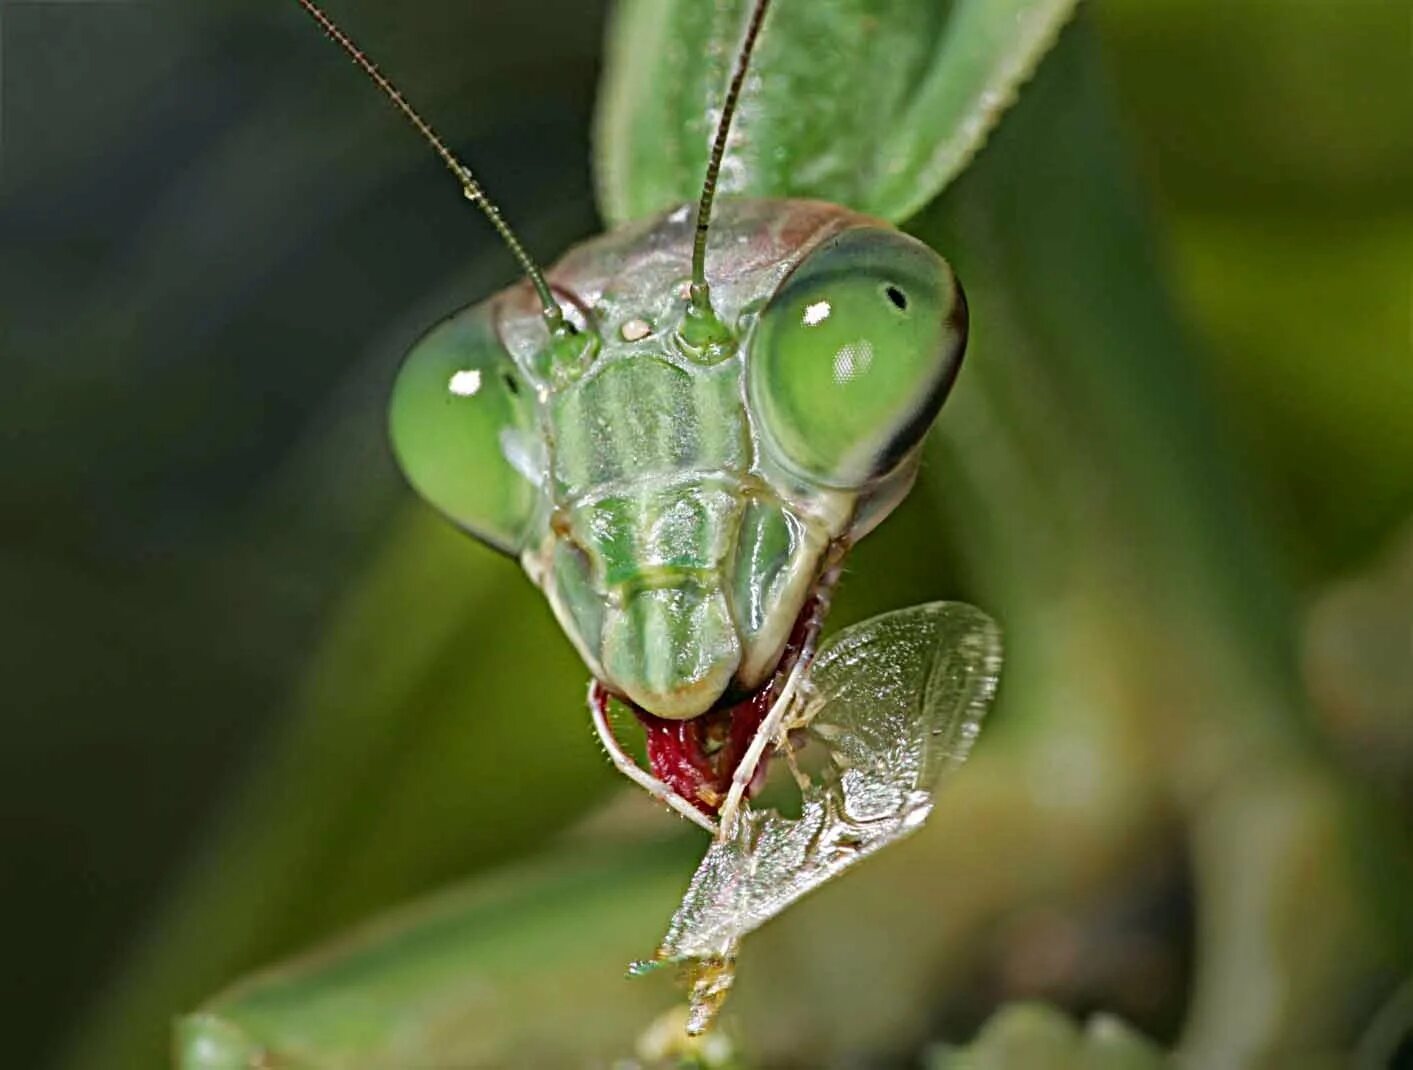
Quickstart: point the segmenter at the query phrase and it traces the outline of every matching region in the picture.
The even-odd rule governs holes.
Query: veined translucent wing
[[[939,779],[966,758],[993,695],[1001,662],[1000,632],[989,617],[969,604],[938,602],[887,613],[849,627],[821,645],[791,722],[824,748],[824,767],[802,786],[801,817],[791,820],[770,809],[746,811],[727,838],[713,843],[697,869],[653,963],[686,963],[693,987],[689,1033],[706,1029],[731,984],[735,957],[741,938],[860,860],[919,828],[931,812]]]

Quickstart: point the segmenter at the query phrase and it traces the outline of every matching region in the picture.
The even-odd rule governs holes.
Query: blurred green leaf
[[[1411,962],[1407,904],[1387,912],[1380,901],[1383,892],[1355,854],[1361,849],[1389,852],[1380,862],[1380,879],[1406,888],[1413,875],[1375,807],[1356,805],[1357,791],[1312,764],[1266,763],[1262,769],[1222,785],[1194,818],[1190,841],[1199,907],[1197,972],[1180,1055],[1194,1066],[1227,1064],[1276,1069],[1343,1065],[1337,1054],[1351,1049],[1370,1007],[1355,1008],[1368,989],[1379,990]]]
[[[355,1066],[359,1070],[404,1070],[416,1066],[558,1066],[589,1061],[595,1052],[631,1052],[632,1023],[646,1023],[672,1000],[667,982],[630,984],[623,981],[622,948],[651,946],[663,912],[670,909],[693,847],[680,841],[627,850],[569,847],[537,864],[509,867],[490,879],[405,910],[309,959],[252,979],[179,1024],[177,1065],[184,1070],[224,1070],[225,1066],[318,1069]]]
[[[1304,577],[1328,574],[1376,551],[1381,536],[1413,509],[1413,373],[1413,343],[1409,331],[1409,249],[1413,247],[1413,199],[1401,211],[1353,208],[1323,214],[1295,208],[1288,214],[1240,209],[1180,215],[1174,228],[1172,253],[1184,288],[1181,297],[1211,347],[1224,409],[1237,441],[1266,482],[1263,504],[1276,521],[1286,552]]]
[[[1161,1070],[1170,1063],[1158,1049],[1120,1020],[1109,1016],[1095,1016],[1082,1032],[1061,1012],[1040,1004],[1020,1004],[1002,1008],[988,1021],[975,1040],[964,1048],[947,1048],[934,1053],[927,1064],[929,1070],[1113,1070]]]
[[[1369,1005],[1343,995],[1363,985],[1376,992],[1413,961],[1408,904],[1386,911],[1386,897],[1408,878],[1408,852],[1352,781],[1315,750],[1296,677],[1289,603],[1265,556],[1199,383],[1183,330],[1160,285],[1162,275],[1122,153],[1103,71],[1061,47],[983,156],[916,226],[950,256],[969,287],[978,343],[944,426],[949,472],[940,463],[931,473],[950,493],[955,528],[976,533],[957,542],[974,573],[993,586],[991,601],[1012,638],[1094,619],[1105,636],[1081,654],[1093,674],[1111,674],[1132,728],[1144,735],[1164,793],[1187,827],[1204,930],[1191,1014],[1181,1043],[1200,1066],[1231,1058],[1248,1065],[1280,1065],[1294,1053],[1347,1047]],[[1085,701],[1066,688],[1067,665],[1040,686],[1066,707]],[[1358,858],[1368,851],[1383,857],[1376,875]],[[1324,858],[1317,882],[1294,876]],[[1004,144],[1019,154],[1006,162],[992,154]]]
[[[1413,659],[1409,655],[1409,636],[1413,636],[1413,522],[1412,518],[1369,566],[1323,589],[1308,611],[1302,646],[1302,672],[1321,716],[1321,727],[1351,767],[1368,776],[1408,809],[1413,800],[1413,737],[1407,730],[1413,722]]]
[[[1268,218],[1275,212],[1334,216],[1407,207],[1413,176],[1413,94],[1405,93],[1408,58],[1407,4],[1399,0],[1345,0],[1337,5],[1317,0],[1222,0],[1106,0],[1091,6],[1107,44],[1106,55],[1123,87],[1122,109],[1143,128],[1150,172],[1166,197],[1207,213],[1228,208]]]
[[[735,118],[720,190],[781,197],[818,197],[894,220],[909,217],[935,196],[972,158],[1072,12],[1074,0],[830,0],[823,2],[777,4],[770,11]],[[728,81],[749,5],[745,0],[708,4],[687,0],[630,0],[618,6],[610,34],[609,63],[598,114],[597,165],[600,202],[606,219],[617,223],[645,216],[699,195],[724,84]]]
[[[1408,6],[1398,0],[1353,0],[1335,5],[1313,0],[1232,0],[1217,5],[1194,0],[1108,0],[1093,7],[1148,184],[1159,194],[1171,247],[1171,280],[1201,342],[1193,353],[1214,385],[1240,462],[1259,477],[1250,491],[1272,518],[1282,551],[1302,583],[1357,565],[1413,507],[1413,432],[1403,415],[1413,404],[1413,347],[1408,324],[1408,250],[1413,231],[1413,99],[1407,91]]]

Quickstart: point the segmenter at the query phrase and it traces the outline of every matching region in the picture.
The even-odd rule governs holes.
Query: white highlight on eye
[[[808,305],[804,311],[802,319],[804,326],[814,326],[828,318],[832,310],[830,302],[826,300],[821,300]]]
[[[833,363],[834,380],[839,383],[845,383],[861,377],[868,371],[874,356],[873,346],[868,340],[863,339],[844,345],[836,352]]]
[[[450,378],[448,385],[450,392],[456,395],[466,397],[474,396],[479,390],[482,384],[482,372],[477,369],[466,369],[455,372]]]

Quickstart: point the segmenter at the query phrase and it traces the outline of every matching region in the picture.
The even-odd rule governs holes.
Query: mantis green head
[[[522,560],[595,677],[648,712],[671,720],[697,717],[727,697],[755,690],[776,671],[788,636],[818,583],[844,547],[875,525],[906,493],[916,469],[918,447],[957,374],[966,336],[966,305],[953,273],[930,248],[881,222],[817,201],[724,201],[714,223],[708,277],[720,331],[708,348],[689,342],[691,215],[684,207],[572,249],[547,275],[556,298],[575,328],[573,346],[557,348],[528,284],[518,285],[443,322],[411,351],[393,389],[390,432],[397,456],[412,485],[460,527]]]
[[[546,274],[538,269],[467,170],[368,61],[309,0],[299,0],[424,134],[520,261],[527,279],[435,327],[408,355],[393,390],[390,425],[394,453],[413,487],[461,528],[522,561],[595,678],[600,692],[625,698],[648,728],[653,771],[692,805],[714,813],[755,729],[794,669],[806,667],[839,558],[903,499],[914,478],[920,445],[956,377],[968,334],[965,297],[951,269],[933,250],[884,222],[836,205],[804,200],[726,200],[709,224],[729,124],[769,0],[756,0],[726,97],[700,202],[619,229],[572,249]]]

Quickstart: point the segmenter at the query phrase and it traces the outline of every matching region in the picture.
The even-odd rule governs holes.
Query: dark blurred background
[[[500,712],[456,751],[457,720],[423,731],[443,708],[435,669],[420,674],[417,693],[360,712],[394,709],[329,790],[346,803],[390,779],[426,784],[417,750],[449,747],[482,792],[343,813],[310,877],[330,887],[316,919],[295,908],[244,960],[283,952],[385,903],[534,848],[538,830],[562,824],[613,784],[579,717],[582,670],[513,565],[439,530],[413,503],[392,467],[383,436],[383,403],[401,352],[429,321],[514,279],[513,265],[416,138],[291,3],[0,3],[0,349],[9,386],[0,396],[0,681],[0,810],[4,824],[6,1065],[40,1066],[112,990],[191,867],[226,865],[238,882],[245,851],[225,814],[276,747],[308,759],[317,799],[317,757],[339,746],[337,718],[303,718],[298,740],[285,739],[291,710],[317,707],[341,669],[319,653],[351,602],[388,605],[388,632],[341,639],[368,660],[421,666],[417,630],[464,636],[492,666],[477,693]],[[1091,12],[1171,275],[1230,454],[1270,548],[1267,562],[1294,590],[1302,660],[1323,747],[1406,806],[1413,741],[1413,375],[1409,299],[1413,180],[1407,8],[1368,0],[1096,0]],[[378,3],[344,0],[336,14],[467,159],[542,260],[597,229],[589,167],[591,113],[603,28],[604,4],[579,0]],[[849,582],[888,605],[890,555],[935,558],[922,500],[875,554],[863,553]],[[537,799],[477,831],[496,777],[495,752],[544,777]],[[456,850],[358,857],[365,839],[458,838]],[[473,620],[419,598],[465,579],[482,593]],[[238,846],[219,863],[205,852],[216,829]],[[412,538],[436,551],[408,565],[396,548]],[[289,824],[312,821],[291,794]]]

